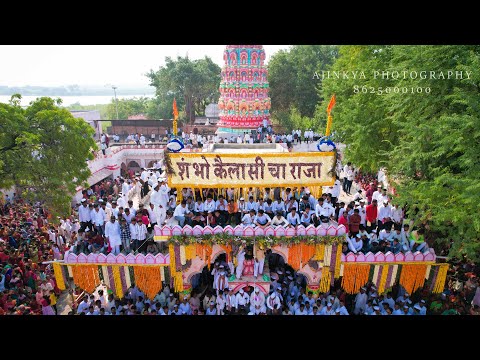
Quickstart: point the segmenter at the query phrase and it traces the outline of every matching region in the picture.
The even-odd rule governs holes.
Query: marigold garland
[[[145,267],[137,266],[139,267],[134,267],[135,281],[136,286],[142,291],[144,292],[147,297],[151,300],[155,297],[162,288],[161,276],[159,267]]]
[[[419,288],[423,286],[425,279],[426,265],[403,265],[401,273],[399,283],[404,287],[407,292],[411,294]]]
[[[313,258],[317,261],[323,262],[324,260],[325,245],[323,244],[315,244],[315,258]]]
[[[426,271],[425,276],[425,280],[429,280],[428,279],[430,275],[431,269],[431,265],[428,265]]]
[[[205,260],[205,245],[197,243],[191,246],[195,246],[195,251],[196,255],[200,257],[203,260]]]
[[[288,264],[291,265],[294,270],[298,270],[300,269],[301,259],[301,248],[300,246],[296,244],[292,244],[288,249]]]
[[[131,287],[132,285],[132,281],[130,273],[129,266],[122,266],[124,267],[120,270],[123,271],[124,271],[125,278],[127,289]],[[163,267],[160,268],[163,269]],[[133,280],[134,282],[134,279]]]
[[[165,280],[165,271],[164,267],[160,267],[160,271],[161,281],[164,282]]]
[[[336,261],[335,265],[334,278],[336,279],[340,277],[341,267],[341,263],[342,247],[339,243],[337,247]]]
[[[308,263],[315,253],[315,245],[309,245],[305,244],[303,245],[297,245],[301,250],[301,266],[303,266]]]
[[[439,293],[443,292],[445,285],[446,278],[449,266],[448,264],[442,264],[438,265],[438,271],[436,279],[432,292],[435,293]]]
[[[323,267],[320,281],[319,286],[319,291],[323,293],[327,292],[330,290],[331,278],[331,273],[329,268],[327,267]]]
[[[173,277],[176,273],[175,255],[174,246],[172,242],[169,246],[170,262],[169,267],[170,265],[170,271]]]
[[[105,265],[101,267],[101,271],[103,279],[103,283],[109,286],[110,282],[108,274],[107,265],[106,267]]]
[[[61,266],[58,262],[54,262],[53,264],[53,268],[55,277],[57,283],[57,287],[61,290],[65,290],[66,288],[62,271]]]
[[[380,277],[380,280],[378,288],[378,294],[383,294],[385,290],[386,286],[387,278],[389,270],[389,266],[383,266],[382,273]]]
[[[180,245],[180,261],[181,265],[186,265],[186,250],[184,245]]]
[[[113,270],[113,274],[114,282],[115,286],[116,296],[121,299],[124,297],[121,279],[120,274],[120,269],[118,265],[114,265],[116,266],[112,266]]]
[[[324,266],[329,268],[331,261],[332,245],[327,245],[325,246],[324,257]]]
[[[179,292],[183,291],[183,276],[182,272],[178,272],[175,274],[174,283],[174,290],[175,292]]]
[[[78,286],[89,293],[93,293],[98,285],[100,284],[100,278],[98,273],[98,269],[96,265],[86,265],[84,266],[73,266],[72,270],[74,282]]]
[[[392,265],[393,267],[391,282],[390,281],[389,287],[391,287],[397,282],[399,265]]]
[[[189,260],[193,260],[196,256],[196,248],[197,246],[193,244],[192,244],[185,246],[185,256],[187,261]]]
[[[368,282],[370,270],[370,265],[366,264],[346,263],[345,262],[344,266],[342,282],[342,287],[347,293],[351,294],[355,294],[359,292],[360,288]]]

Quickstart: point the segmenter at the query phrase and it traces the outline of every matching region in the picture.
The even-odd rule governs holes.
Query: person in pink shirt
[[[50,304],[50,300],[48,297],[44,297],[42,301],[42,315],[55,315],[55,312]]]

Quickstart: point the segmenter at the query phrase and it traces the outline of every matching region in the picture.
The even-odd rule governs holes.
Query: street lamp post
[[[116,110],[117,120],[119,120],[118,109],[118,107],[116,95],[116,91],[117,87],[113,85],[112,84],[112,89],[114,90],[115,106]]]

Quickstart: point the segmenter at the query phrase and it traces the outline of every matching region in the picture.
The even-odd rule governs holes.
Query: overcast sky
[[[208,56],[221,67],[223,63],[223,51],[226,45],[66,45],[62,46],[38,45],[0,45],[0,85],[7,86],[58,86],[75,84],[103,86],[107,84],[112,84],[122,87],[141,87],[148,86],[148,80],[144,75],[151,69],[156,70],[164,64],[164,57],[169,56],[173,57],[188,55],[192,60]],[[280,49],[287,49],[289,45],[264,45],[268,61],[271,55]]]

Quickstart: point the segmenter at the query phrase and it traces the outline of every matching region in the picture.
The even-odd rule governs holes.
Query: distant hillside
[[[105,95],[110,96],[113,92],[112,88],[108,87],[81,87],[77,85],[70,85],[58,87],[28,86],[18,87],[0,86],[0,95],[6,95],[10,96],[16,93],[26,96],[83,96],[81,95],[90,96],[100,96]],[[116,90],[117,95],[143,95],[154,94],[155,90],[153,87],[135,88],[124,88],[118,87]]]

